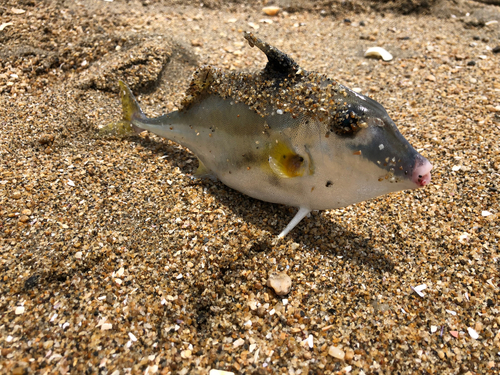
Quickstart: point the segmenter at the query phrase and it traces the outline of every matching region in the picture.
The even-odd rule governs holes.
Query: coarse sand
[[[384,8],[369,1],[298,2],[277,1],[280,11],[272,17],[263,12],[264,1],[225,2],[137,1],[62,1],[3,0],[0,9],[0,374],[208,374],[211,368],[241,374],[459,374],[500,373],[500,226],[500,7],[471,1],[432,1],[432,7],[412,9],[408,16],[398,6],[418,1],[384,2]],[[243,40],[246,29],[293,57],[305,69],[322,73],[381,102],[408,141],[435,165],[431,184],[422,189],[392,194],[341,209],[312,213],[281,241],[276,238],[297,210],[248,198],[216,181],[191,179],[198,162],[189,150],[153,135],[101,136],[98,129],[121,118],[117,80],[128,82],[149,117],[176,110],[196,68],[206,63],[229,71],[256,71],[265,67],[266,56]],[[289,294],[277,296],[268,277],[284,272],[292,279]],[[367,47],[382,46],[395,57],[389,62],[363,57]]]

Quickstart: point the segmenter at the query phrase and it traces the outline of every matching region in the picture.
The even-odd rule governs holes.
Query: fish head
[[[353,150],[353,154],[361,157],[375,166],[384,174],[379,179],[392,183],[403,183],[405,187],[414,188],[422,187],[430,183],[432,165],[427,159],[417,152],[400,132],[394,122],[389,116],[384,107],[376,101],[366,96],[357,93],[344,87],[346,93],[343,102],[340,119],[344,133],[337,131],[337,135],[346,137],[349,148]]]
[[[332,199],[338,199],[338,205],[358,202],[391,192],[420,188],[430,183],[432,164],[424,157],[417,152],[400,132],[394,122],[389,116],[383,106],[374,100],[342,86],[334,107],[335,111],[329,117],[326,136],[322,140],[324,157],[318,164],[317,171],[322,170],[322,177],[329,177],[326,186],[330,188]],[[335,185],[345,187],[335,189]],[[345,196],[343,200],[338,198]]]

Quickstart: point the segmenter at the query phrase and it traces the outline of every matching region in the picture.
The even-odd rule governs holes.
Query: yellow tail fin
[[[120,90],[120,94],[122,102],[123,118],[124,121],[131,122],[134,117],[138,118],[145,117],[136,99],[131,91],[128,87],[124,82],[120,80],[119,82]]]
[[[132,124],[132,120],[145,117],[136,99],[131,91],[125,83],[120,80],[119,82],[121,101],[122,99],[122,120],[120,121],[109,124],[100,129],[99,133],[102,135],[106,134],[115,135],[122,135],[134,132],[140,132],[139,128],[138,128]]]

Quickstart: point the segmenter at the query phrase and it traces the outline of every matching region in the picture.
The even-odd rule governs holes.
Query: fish
[[[267,63],[263,70],[256,72],[226,72],[210,65],[201,66],[195,73],[179,109],[156,118],[148,118],[142,111],[137,100],[124,82],[119,82],[123,113],[122,120],[108,126],[103,132],[114,131],[120,133],[148,131],[177,143],[191,150],[199,158],[199,166],[195,176],[216,178],[229,187],[249,196],[264,201],[296,207],[299,211],[277,237],[283,239],[311,210],[323,210],[340,208],[393,192],[424,187],[430,183],[432,164],[415,150],[400,132],[382,105],[367,96],[357,93],[323,74],[304,70],[289,56],[246,31],[244,37],[251,47],[258,47],[267,57]]]

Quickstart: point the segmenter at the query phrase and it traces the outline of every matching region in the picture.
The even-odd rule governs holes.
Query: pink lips
[[[428,185],[431,180],[431,175],[430,171],[431,171],[433,167],[431,163],[426,159],[422,157],[422,158],[417,159],[415,167],[413,173],[412,178],[413,182],[422,187]]]

